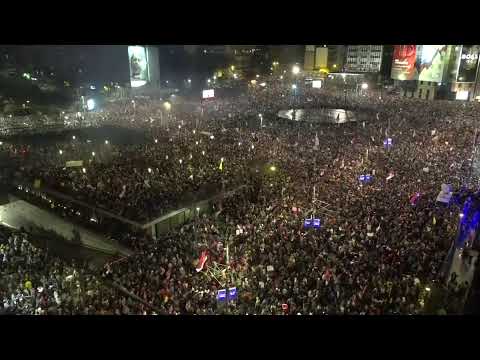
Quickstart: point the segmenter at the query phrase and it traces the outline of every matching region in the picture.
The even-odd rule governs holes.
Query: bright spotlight
[[[88,99],[87,102],[87,110],[89,111],[94,110],[95,106],[95,102],[94,99]]]
[[[363,83],[361,86],[362,89],[364,90],[368,89],[368,84],[367,83]]]
[[[292,67],[292,73],[295,75],[299,74],[300,70],[299,66],[295,65]]]

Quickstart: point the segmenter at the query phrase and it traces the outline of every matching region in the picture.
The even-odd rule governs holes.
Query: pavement
[[[474,250],[469,250],[472,257],[472,262],[467,262],[464,254],[463,253],[463,249],[456,249],[452,260],[452,264],[448,276],[448,280],[454,272],[457,274],[457,283],[464,283],[466,280],[470,285],[472,284],[475,272],[475,264],[477,259],[479,255],[479,252]]]

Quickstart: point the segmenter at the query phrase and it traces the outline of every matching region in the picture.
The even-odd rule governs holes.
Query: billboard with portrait
[[[395,45],[394,52],[391,77],[397,80],[415,80],[433,82],[442,82],[444,70],[447,62],[447,45]]]
[[[146,48],[142,46],[128,46],[128,51],[130,71],[130,79],[131,87],[139,87],[145,85],[149,81],[148,64]]]
[[[418,74],[418,81],[438,82],[442,82],[444,70],[447,60],[447,45],[417,45],[417,60],[416,67]]]
[[[459,66],[457,74],[457,82],[474,82],[476,77],[477,69],[478,65],[478,61],[480,50],[480,45],[463,45],[460,55],[460,59]]]
[[[391,79],[402,80],[414,80],[415,74],[416,52],[416,45],[395,45],[394,47],[393,60],[391,74]]]

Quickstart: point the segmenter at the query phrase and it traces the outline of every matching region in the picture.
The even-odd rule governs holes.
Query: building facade
[[[480,46],[476,45],[394,45],[391,77],[399,89],[402,96],[431,100],[436,99],[471,101],[480,100],[478,84],[478,62]]]
[[[381,69],[382,59],[383,45],[348,45],[346,51],[345,63],[344,70],[345,72],[360,73],[379,73]]]
[[[327,66],[330,72],[343,72],[345,63],[346,51],[347,46],[343,45],[328,45],[328,61]]]

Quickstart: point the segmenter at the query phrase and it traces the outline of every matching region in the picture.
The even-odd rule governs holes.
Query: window
[[[429,99],[430,90],[428,89],[426,90],[426,94],[425,98],[428,99]]]
[[[419,89],[418,96],[421,100],[422,96],[423,89]]]

